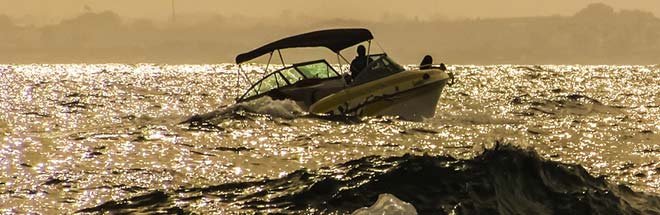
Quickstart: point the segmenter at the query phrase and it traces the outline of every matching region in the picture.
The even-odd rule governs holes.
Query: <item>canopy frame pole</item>
[[[350,71],[350,65],[351,63],[342,55],[338,52],[337,51],[338,61],[340,56],[342,60],[343,59],[347,64],[348,66],[349,64],[349,68],[347,73],[351,72]],[[340,70],[342,69],[340,66]],[[340,64],[341,66],[341,63]]]
[[[250,86],[253,86],[253,84],[244,71],[241,65],[243,64],[238,64],[239,69],[239,76],[243,77],[247,82]],[[238,101],[242,95],[239,93],[235,100]],[[237,85],[239,82],[240,78],[237,79]],[[240,74],[241,74],[244,75],[242,76]]]
[[[266,66],[264,70],[267,74],[268,72],[269,65],[272,59],[273,53],[274,52],[270,52],[269,58]]]
[[[270,62],[271,62],[273,54],[274,51],[271,51],[269,55],[269,58],[266,66],[264,70],[267,75],[269,72],[268,70]],[[280,86],[278,81],[277,80],[277,75],[275,75],[276,77],[276,83],[279,89]]]
[[[253,84],[252,82],[246,74],[241,65],[243,64],[238,64],[239,70],[239,71],[243,76],[241,77],[245,78],[245,79],[250,86],[254,85]]]
[[[349,64],[348,72],[351,72],[351,67],[350,69],[351,62],[348,61],[344,56],[345,55],[341,55],[338,51],[337,54],[337,58],[342,57],[340,58],[345,60],[343,61],[345,61],[348,66]],[[340,67],[339,69],[341,69]]]
[[[350,62],[342,55],[338,53],[338,57],[339,56],[348,64],[350,64]]]
[[[371,44],[371,40],[368,41],[367,56],[370,54]]]
[[[286,65],[283,59],[283,57],[281,53],[280,49],[277,49],[278,54],[281,60],[283,68],[284,67],[286,67]]]
[[[380,48],[382,52],[387,53],[384,49],[378,42],[379,41],[375,41],[376,45]]]
[[[337,53],[337,61],[339,65],[339,70],[342,74],[344,72],[342,67],[342,63],[341,62],[339,53]]]
[[[369,58],[371,46],[371,40],[368,40],[367,56],[366,54],[367,60],[365,62],[364,68],[366,68],[368,66],[369,62]]]
[[[234,87],[238,88],[240,86],[240,82],[241,80],[240,73],[239,75],[237,71],[237,75],[238,77],[236,79],[236,86]],[[240,71],[240,67],[239,65],[239,69]]]

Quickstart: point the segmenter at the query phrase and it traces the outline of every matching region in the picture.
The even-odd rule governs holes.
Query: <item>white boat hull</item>
[[[309,112],[320,114],[338,114],[362,116],[382,116],[387,115],[398,116],[407,120],[414,120],[418,121],[424,118],[429,118],[434,116],[438,100],[443,88],[449,81],[450,77],[446,72],[436,69],[430,69],[426,70],[418,70],[406,71],[360,85],[348,88],[321,99],[309,107]]]
[[[369,113],[369,115],[380,116],[398,116],[403,119],[414,121],[421,121],[427,118],[431,118],[435,116],[438,101],[441,93],[447,83],[446,79],[441,81],[418,88],[412,90],[382,101],[385,107],[379,110],[375,110]],[[369,107],[365,107],[366,110]]]

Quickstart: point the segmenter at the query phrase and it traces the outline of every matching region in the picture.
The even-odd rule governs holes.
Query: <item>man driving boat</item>
[[[352,62],[350,68],[352,78],[356,78],[361,71],[367,66],[368,62],[368,58],[366,55],[366,49],[363,45],[359,45],[357,48],[357,54],[358,54]]]

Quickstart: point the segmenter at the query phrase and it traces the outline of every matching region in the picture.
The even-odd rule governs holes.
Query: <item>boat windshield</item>
[[[310,79],[326,79],[341,76],[324,60],[319,60],[296,64],[292,66],[281,69],[269,74],[259,81],[254,84],[238,101],[241,101],[270,91],[276,89],[288,86],[293,85],[300,81]]]
[[[369,55],[370,61],[368,65],[359,75],[359,76],[354,78],[353,86],[364,83],[384,77],[397,73],[404,71],[405,69],[400,65],[395,62],[385,54],[381,54]]]

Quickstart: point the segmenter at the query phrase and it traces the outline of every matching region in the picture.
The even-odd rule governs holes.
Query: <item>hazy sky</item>
[[[259,17],[277,16],[289,13],[309,15],[323,17],[333,17],[363,19],[380,19],[385,14],[394,14],[427,19],[432,17],[463,18],[514,17],[548,15],[571,15],[591,3],[602,2],[619,9],[638,9],[653,12],[657,17],[660,13],[660,0],[404,0],[336,0],[330,1],[322,0],[174,0],[178,14],[208,14],[215,13],[227,15],[241,15]],[[90,9],[94,11],[112,10],[124,17],[135,18],[168,19],[171,13],[171,0],[0,0],[0,14],[6,14],[25,24],[57,23],[60,19],[73,17]]]

